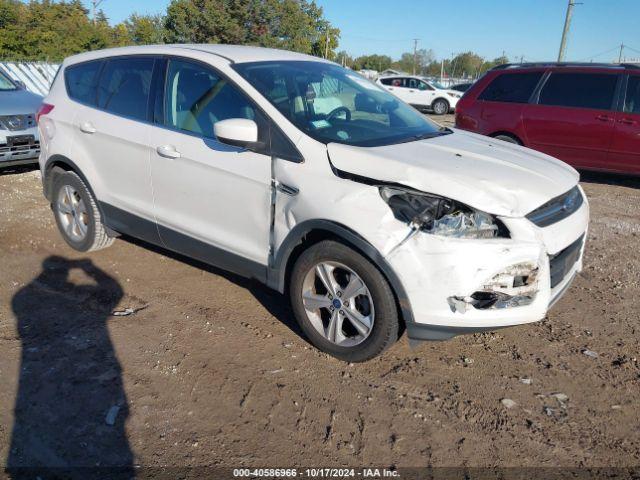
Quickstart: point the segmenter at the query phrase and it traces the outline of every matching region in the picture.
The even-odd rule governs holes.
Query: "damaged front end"
[[[531,263],[521,263],[512,266],[495,275],[480,289],[465,297],[452,296],[447,299],[452,311],[455,312],[466,313],[469,308],[474,308],[479,310],[500,309],[531,305],[535,299],[538,291],[538,278],[539,270],[537,266]]]

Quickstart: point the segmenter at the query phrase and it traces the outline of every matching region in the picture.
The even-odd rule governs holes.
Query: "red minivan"
[[[577,168],[624,173],[640,174],[640,65],[550,63],[535,64],[502,65],[491,70],[468,90],[456,106],[456,127],[519,144],[541,151],[560,159]]]

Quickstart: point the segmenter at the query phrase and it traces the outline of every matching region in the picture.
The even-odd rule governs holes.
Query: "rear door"
[[[76,158],[89,159],[94,172],[91,176],[93,185],[112,227],[121,232],[134,235],[150,241],[157,241],[157,233],[153,216],[153,200],[151,192],[149,134],[148,112],[151,82],[156,57],[150,56],[113,57],[105,61],[97,85],[97,95],[89,88],[83,107],[79,105],[75,121],[76,134],[72,156]],[[133,223],[131,215],[138,218]]]
[[[615,108],[617,86],[622,77],[616,72],[569,71],[565,70],[552,70],[539,91],[537,102],[526,106],[523,113],[523,123],[530,147],[558,158],[576,167],[583,168],[606,168],[608,151],[612,140],[615,122]]]
[[[381,80],[381,82],[387,90],[402,100],[407,103],[411,103],[411,93],[407,83],[409,79],[402,77],[395,77],[391,78],[386,78]]]
[[[615,129],[608,159],[608,168],[621,172],[640,173],[640,72],[632,72],[628,75],[625,88],[622,95],[622,109],[616,113],[616,118]]]

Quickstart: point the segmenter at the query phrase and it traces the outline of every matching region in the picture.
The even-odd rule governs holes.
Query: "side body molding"
[[[289,233],[278,249],[273,266],[269,268],[267,275],[267,286],[283,293],[285,289],[285,285],[288,261],[294,249],[303,242],[305,236],[315,230],[326,231],[348,242],[359,250],[380,269],[387,279],[396,295],[403,318],[407,326],[414,323],[414,319],[407,295],[399,279],[389,264],[374,246],[347,227],[331,221],[318,219],[305,221],[295,226]]]

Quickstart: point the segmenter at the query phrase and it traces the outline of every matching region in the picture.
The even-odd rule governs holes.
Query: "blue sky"
[[[340,47],[355,55],[378,53],[399,57],[402,52],[413,50],[412,38],[419,38],[419,48],[432,48],[438,58],[449,57],[455,53],[472,50],[487,58],[499,57],[504,50],[512,61],[524,56],[525,61],[554,60],[557,56],[567,3],[567,0],[404,0],[400,1],[380,0],[318,0],[329,20],[342,31]],[[627,57],[640,58],[640,0],[579,0],[583,4],[575,6],[570,39],[566,59],[585,61],[610,61],[617,59],[619,46],[623,42],[631,47],[624,52]],[[104,0],[102,6],[112,23],[121,21],[134,10],[143,13],[160,13],[165,11],[168,0]]]

